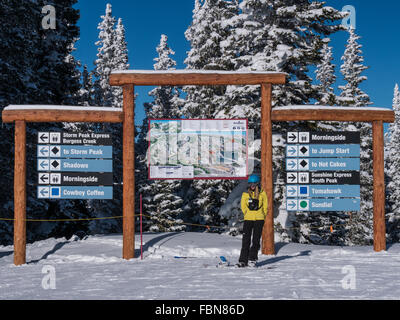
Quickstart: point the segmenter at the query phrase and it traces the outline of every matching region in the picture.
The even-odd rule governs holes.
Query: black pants
[[[264,224],[264,220],[253,221],[249,221],[245,220],[244,222],[242,243],[242,247],[240,257],[238,261],[247,264],[249,260],[252,261],[258,261],[258,252],[260,248],[260,241]]]

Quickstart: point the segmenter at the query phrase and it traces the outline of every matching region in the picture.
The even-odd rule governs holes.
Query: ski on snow
[[[231,264],[231,262],[224,256],[220,256],[219,258],[220,260],[218,264],[217,263],[217,267],[223,267],[221,268],[227,267],[242,268],[246,268],[250,267],[251,268],[255,268],[257,267],[256,264],[243,267],[240,267],[239,263],[237,264]]]

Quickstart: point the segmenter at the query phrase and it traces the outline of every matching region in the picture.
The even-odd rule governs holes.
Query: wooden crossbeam
[[[84,110],[77,108],[75,109],[71,108],[67,110],[53,109],[9,109],[5,108],[2,113],[2,121],[5,123],[9,123],[18,121],[31,122],[82,122],[105,123],[122,123],[124,115],[122,109],[117,109],[108,111],[106,110],[112,108],[104,108],[104,111],[96,110]]]
[[[115,72],[110,75],[110,84],[113,86],[120,86],[128,84],[139,86],[173,86],[196,85],[260,85],[265,83],[276,84],[286,84],[286,73],[256,72],[241,73],[235,72],[211,71],[198,72],[181,70],[182,71],[157,72],[155,71],[137,71]]]
[[[321,108],[315,107],[304,108],[279,107],[272,110],[272,121],[276,122],[297,121],[331,121],[354,122],[367,122],[380,121],[388,123],[393,123],[395,119],[395,115],[393,110],[378,108],[358,107],[360,108],[344,107]]]

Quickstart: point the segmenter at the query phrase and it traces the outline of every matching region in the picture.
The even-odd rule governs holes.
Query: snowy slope
[[[258,269],[216,268],[219,255],[225,255],[235,264],[239,254],[241,239],[223,235],[200,233],[170,233],[168,234],[145,234],[144,260],[137,259],[129,261],[121,260],[122,240],[121,235],[101,236],[93,236],[81,241],[58,239],[50,239],[32,244],[27,247],[27,265],[18,267],[13,266],[12,247],[0,247],[0,299],[187,299],[384,299],[400,299],[400,243],[389,247],[388,252],[374,253],[371,247],[328,247],[296,244],[278,243],[276,256],[260,256]],[[42,286],[42,281],[45,276],[46,266],[54,266],[57,288],[46,290]],[[177,260],[177,255],[189,258]],[[135,245],[139,249],[139,237]]]

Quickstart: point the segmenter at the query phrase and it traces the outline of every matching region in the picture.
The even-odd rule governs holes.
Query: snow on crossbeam
[[[166,85],[259,85],[264,83],[279,84],[285,84],[287,74],[283,73],[275,72],[249,71],[230,71],[208,70],[163,70],[159,71],[149,70],[122,70],[113,72],[110,76],[110,84],[114,86],[121,86],[126,84],[155,86]]]
[[[393,110],[389,109],[373,107],[351,107],[329,106],[303,105],[298,106],[295,105],[291,106],[274,107],[272,113],[272,121],[278,122],[281,121],[332,121],[355,122],[366,122],[381,121],[391,123],[395,121],[395,115]]]
[[[10,123],[15,121],[36,122],[94,122],[99,123],[104,122],[115,123],[119,123],[123,122],[123,110],[119,108],[101,107],[71,106],[43,105],[10,105],[3,110],[2,115],[2,119],[4,123]]]

